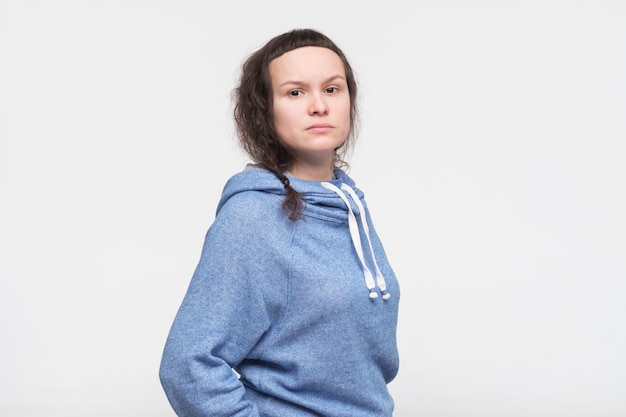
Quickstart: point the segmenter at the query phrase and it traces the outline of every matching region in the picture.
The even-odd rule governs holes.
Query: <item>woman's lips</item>
[[[325,133],[331,131],[333,128],[333,126],[328,124],[316,124],[309,126],[306,130],[310,132],[317,133]]]

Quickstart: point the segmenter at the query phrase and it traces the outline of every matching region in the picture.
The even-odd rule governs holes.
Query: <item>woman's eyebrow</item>
[[[308,83],[309,82],[301,81],[295,81],[289,80],[284,82],[278,87],[282,87],[286,85],[294,85],[298,86],[303,85],[307,85]],[[341,75],[334,75],[323,81],[323,85],[329,83],[338,79],[345,81],[345,77]]]

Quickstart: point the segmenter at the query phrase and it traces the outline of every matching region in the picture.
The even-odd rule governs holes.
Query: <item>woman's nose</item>
[[[311,97],[310,109],[309,111],[311,115],[324,115],[328,114],[328,108],[325,97],[321,94],[313,94]]]

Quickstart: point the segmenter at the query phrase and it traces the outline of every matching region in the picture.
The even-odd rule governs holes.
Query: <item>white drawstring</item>
[[[365,210],[360,200],[353,189],[349,186],[347,184],[343,183],[341,188],[348,192],[357,205],[361,214],[364,231],[367,238],[372,257],[376,271],[376,281],[379,288],[383,296],[383,299],[386,300],[390,298],[390,294],[388,292],[386,288],[386,283],[376,261],[372,244],[369,231],[367,215]]]
[[[322,186],[335,192],[341,198],[348,208],[348,217],[349,229],[354,247],[361,263],[367,287],[369,291],[369,297],[373,299],[378,297],[376,290],[376,284],[383,295],[383,299],[386,300],[390,298],[383,275],[380,271],[376,261],[369,233],[369,229],[367,223],[367,219],[364,208],[354,190],[346,184],[342,184],[342,189],[348,192],[357,205],[359,209],[361,220],[367,239],[376,270],[376,283],[374,281],[372,274],[365,261],[359,232],[358,223],[350,205],[349,201],[342,191],[338,187],[331,183],[327,182],[321,182]]]

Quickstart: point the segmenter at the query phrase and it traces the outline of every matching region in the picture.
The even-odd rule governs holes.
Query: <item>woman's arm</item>
[[[263,239],[256,235],[253,218],[240,210],[224,207],[206,235],[200,261],[195,271],[189,287],[171,328],[165,347],[160,368],[160,379],[167,396],[173,408],[180,417],[201,417],[211,416],[248,417],[259,416],[256,406],[244,398],[245,389],[232,369],[245,358],[272,322],[271,309],[267,305],[258,282],[261,277],[256,269],[258,256],[262,256]]]

